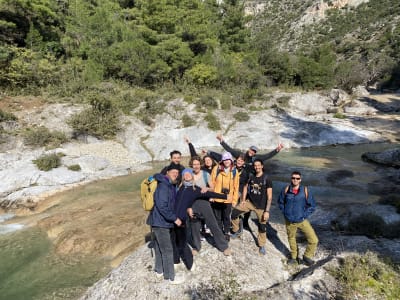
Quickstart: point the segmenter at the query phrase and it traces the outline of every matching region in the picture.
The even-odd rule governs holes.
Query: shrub
[[[54,168],[56,168],[60,166],[61,165],[61,161],[60,156],[54,153],[52,154],[42,155],[42,156],[35,160],[33,160],[33,163],[37,166],[39,170],[46,171],[48,171]]]
[[[350,299],[363,298],[367,297],[369,299],[400,299],[400,276],[398,272],[396,272],[391,264],[385,263],[377,257],[377,255],[371,252],[367,252],[366,254],[360,256],[360,255],[349,256],[340,261],[340,266],[335,269],[330,269],[329,271],[339,282],[341,286],[340,293],[340,299]]]
[[[234,114],[234,118],[238,121],[241,122],[245,122],[249,120],[250,118],[250,116],[245,112],[238,112]]]
[[[51,131],[47,128],[43,126],[34,128],[28,129],[23,132],[24,143],[27,145],[42,147],[47,146],[57,147],[69,140],[63,132],[57,131]]]
[[[379,237],[384,235],[385,229],[385,223],[383,219],[379,216],[372,213],[366,213],[361,215],[350,220],[348,224],[348,230],[354,234],[363,235],[374,238]]]
[[[113,107],[111,103],[108,99],[101,98],[97,98],[94,95],[94,98],[90,99],[91,108],[85,110],[79,113],[72,116],[67,122],[74,130],[74,133],[78,135],[81,134],[89,134],[101,138],[113,138],[119,129],[118,115],[116,111]]]
[[[198,108],[207,108],[214,109],[218,108],[218,103],[216,99],[213,96],[209,95],[203,95],[197,100],[196,104]]]
[[[219,277],[213,277],[211,284],[207,284],[203,283],[199,284],[192,292],[192,295],[197,299],[228,299],[232,300],[237,299],[243,299],[243,295],[240,294],[241,288],[240,284],[237,280],[236,276],[232,274],[224,273]]]
[[[196,123],[193,119],[186,114],[185,113],[182,117],[182,121],[183,127],[189,127],[195,125]]]
[[[290,96],[282,96],[276,99],[276,100],[280,107],[288,107],[289,99],[290,101]]]
[[[12,113],[6,112],[0,109],[0,122],[9,121],[16,121],[17,119],[17,117]]]
[[[332,116],[335,118],[341,119],[345,119],[347,117],[345,115],[339,112],[336,113]]]
[[[72,165],[68,166],[68,170],[75,171],[80,171],[81,169],[80,165],[78,164],[74,164],[76,165]]]
[[[216,116],[210,112],[209,112],[204,119],[208,124],[208,128],[215,131],[218,130],[222,129],[221,128],[220,124]]]
[[[229,110],[231,109],[231,105],[232,101],[230,96],[222,95],[220,99],[221,109],[224,110]]]

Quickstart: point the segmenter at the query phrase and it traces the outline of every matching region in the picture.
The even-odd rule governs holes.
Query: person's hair
[[[241,153],[236,159],[236,160],[240,158],[241,159],[244,161],[245,161],[245,154]]]
[[[298,171],[294,171],[290,174],[293,175],[299,175],[301,178],[301,173]]]
[[[256,162],[260,162],[262,166],[264,166],[264,162],[260,159],[258,158],[253,161],[253,166],[255,163]]]
[[[182,156],[181,152],[177,150],[174,150],[170,152],[170,158],[174,157],[173,156],[173,155],[178,154],[181,156]]]
[[[189,162],[189,165],[192,169],[193,167],[193,161],[195,161],[196,160],[200,162],[201,168],[203,164],[203,162],[200,156],[195,156],[191,157],[191,158]]]
[[[217,164],[215,161],[210,155],[206,154],[203,158],[202,161],[203,159],[203,166],[205,166],[205,160],[207,157],[211,159],[212,163],[211,169],[212,168]]]

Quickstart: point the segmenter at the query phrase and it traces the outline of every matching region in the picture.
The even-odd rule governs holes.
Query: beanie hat
[[[232,156],[230,152],[226,152],[224,153],[223,154],[221,160],[222,161],[229,160],[233,161],[233,160]]]
[[[259,149],[255,146],[253,145],[248,148],[252,150],[255,152],[259,151],[257,150]]]
[[[190,168],[185,168],[182,172],[182,178],[185,174],[186,173],[190,173],[193,177],[193,170]]]
[[[177,164],[173,163],[172,163],[167,167],[167,171],[174,170],[174,169],[179,171],[181,170],[181,166]]]

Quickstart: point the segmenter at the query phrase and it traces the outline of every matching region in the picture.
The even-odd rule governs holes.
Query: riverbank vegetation
[[[356,85],[377,83],[383,87],[399,87],[400,32],[399,21],[394,17],[400,13],[400,4],[395,1],[383,1],[372,0],[355,8],[331,9],[327,11],[327,18],[314,24],[302,25],[299,29],[295,25],[314,1],[297,4],[290,1],[269,1],[264,13],[254,16],[246,15],[244,1],[166,1],[145,1],[115,0],[93,1],[1,0],[0,5],[1,27],[0,65],[0,87],[12,94],[45,94],[49,97],[62,98],[66,101],[85,101],[87,93],[111,93],[126,111],[145,101],[129,92],[133,87],[160,91],[167,87],[170,91],[183,92],[216,89],[226,91],[234,96],[238,90],[242,101],[256,96],[259,88],[268,86],[293,87],[304,89],[324,89],[336,86],[349,90]]]

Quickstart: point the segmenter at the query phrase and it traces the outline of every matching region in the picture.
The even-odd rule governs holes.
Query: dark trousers
[[[155,237],[155,248],[154,246],[155,254],[155,266],[154,270],[158,273],[163,273],[165,279],[174,280],[175,276],[174,268],[173,247],[172,238],[171,234],[173,229],[169,228],[151,227]]]
[[[209,201],[205,200],[196,200],[192,206],[193,212],[199,215],[204,221],[208,228],[209,228],[214,239],[215,245],[218,250],[223,251],[228,248],[228,243],[224,236],[222,231],[218,224],[212,209]],[[201,226],[201,220],[197,219],[191,219],[190,223],[192,237],[191,242],[192,246],[195,250],[200,251],[201,247],[201,238],[200,234]]]
[[[187,228],[184,226],[180,226],[182,227],[175,226],[174,231],[174,236],[173,236],[175,244],[174,255],[174,263],[179,263],[181,258],[187,269],[191,270],[193,263],[193,256],[190,248],[187,242],[187,236],[186,232]]]
[[[212,205],[213,211],[216,218],[219,226],[224,233],[224,234],[228,234],[230,233],[231,219],[231,215],[232,205],[218,202],[213,202]]]

